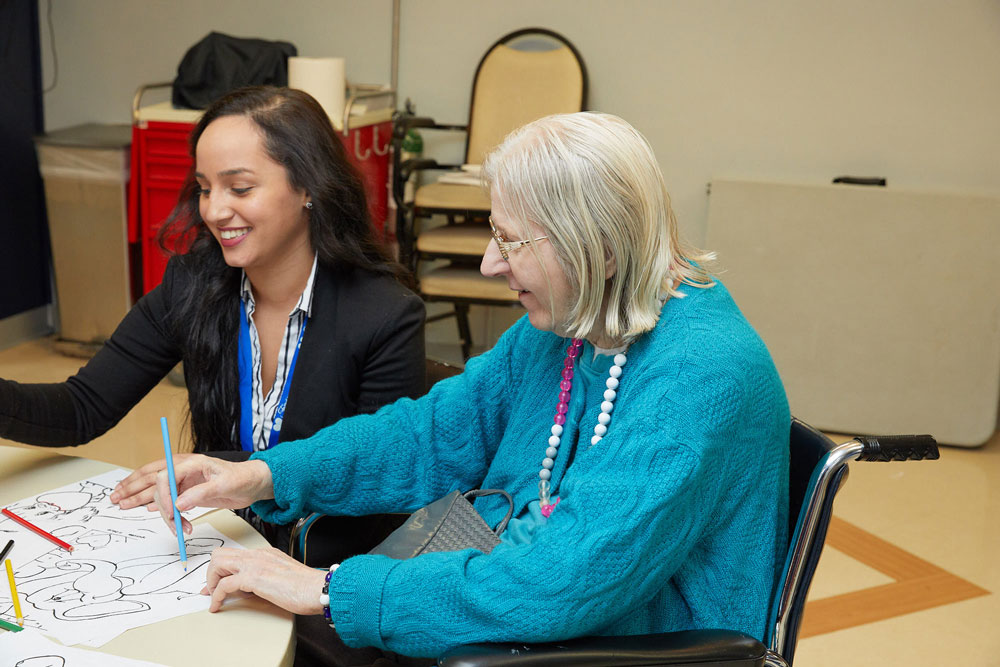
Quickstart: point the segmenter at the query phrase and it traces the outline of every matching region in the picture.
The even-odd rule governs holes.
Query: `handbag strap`
[[[500,489],[474,489],[462,494],[466,499],[471,502],[478,497],[493,495],[502,495],[507,501],[509,505],[508,510],[503,520],[497,526],[493,532],[498,535],[502,534],[513,515],[514,505],[513,500],[510,494],[504,490]]]

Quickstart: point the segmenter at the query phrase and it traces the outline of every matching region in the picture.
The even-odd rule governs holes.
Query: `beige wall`
[[[421,113],[457,123],[466,120],[470,84],[479,56],[496,38],[517,27],[544,26],[566,35],[584,55],[590,74],[590,107],[624,116],[648,136],[664,168],[683,230],[693,242],[703,243],[707,210],[706,183],[720,176],[821,183],[841,174],[886,176],[891,186],[1000,193],[1000,4],[995,0],[843,0],[836,2],[813,0],[504,0],[403,0],[399,85],[401,98],[412,97]],[[293,41],[302,55],[344,55],[351,80],[389,82],[391,0],[51,0],[59,70],[58,86],[44,98],[47,127],[53,129],[85,121],[128,122],[132,92],[140,83],[171,79],[185,50],[210,30]],[[41,5],[44,83],[48,86],[53,76],[44,1]],[[426,138],[441,157],[460,157],[461,141]]]
[[[575,43],[590,68],[590,107],[624,116],[648,135],[663,165],[684,228],[695,242],[702,242],[706,211],[705,183],[720,175],[824,182],[841,173],[887,176],[891,185],[1000,192],[1000,4],[993,0],[900,0],[821,2],[817,0],[628,0],[509,0],[489,3],[476,0],[402,0],[400,94],[416,101],[419,111],[447,121],[464,121],[476,61],[493,40],[511,30],[536,24],[561,32]],[[390,0],[53,0],[52,15],[59,66],[58,86],[44,97],[46,125],[51,129],[88,121],[127,122],[132,93],[140,83],[171,79],[185,50],[210,30],[292,41],[303,55],[344,55],[350,79],[387,83],[390,76]],[[47,86],[54,75],[42,2],[43,78]],[[459,141],[441,150],[460,152]]]

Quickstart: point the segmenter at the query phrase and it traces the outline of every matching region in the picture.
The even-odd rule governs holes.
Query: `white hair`
[[[714,285],[703,265],[716,257],[681,242],[663,177],[649,143],[637,130],[616,115],[589,112],[547,116],[515,130],[485,158],[482,177],[507,213],[522,226],[523,238],[530,238],[529,222],[539,226],[550,241],[563,271],[577,294],[560,328],[575,337],[587,337],[596,327],[607,295],[603,326],[603,336],[622,345],[656,326],[664,297],[682,297],[673,284],[677,281],[700,288]],[[605,276],[610,265],[614,272],[610,279]]]

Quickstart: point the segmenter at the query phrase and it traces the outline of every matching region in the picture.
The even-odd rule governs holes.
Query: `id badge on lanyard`
[[[241,323],[239,337],[238,364],[240,407],[240,444],[243,451],[253,452],[253,368],[251,342],[248,318],[245,305],[241,299],[239,305]],[[304,315],[292,360],[285,379],[278,405],[275,411],[272,427],[267,444],[267,448],[275,446],[279,441],[283,418],[297,360],[308,318]]]

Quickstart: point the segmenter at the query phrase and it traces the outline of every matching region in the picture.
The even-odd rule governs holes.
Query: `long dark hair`
[[[267,155],[285,168],[291,187],[307,192],[313,204],[309,214],[310,240],[321,264],[330,271],[347,271],[355,268],[402,277],[402,267],[391,260],[376,240],[371,226],[363,183],[321,106],[309,94],[293,89],[261,86],[237,89],[218,100],[206,110],[190,136],[190,155],[194,163],[197,144],[203,132],[216,119],[227,116],[246,116],[261,130]],[[175,208],[157,237],[162,248],[173,255],[173,248],[188,248],[176,259],[192,277],[185,292],[177,295],[171,307],[171,321],[175,323],[175,335],[181,343],[195,451],[240,449],[237,350],[239,316],[236,305],[241,271],[226,264],[219,246],[198,212],[200,189],[191,167]]]

